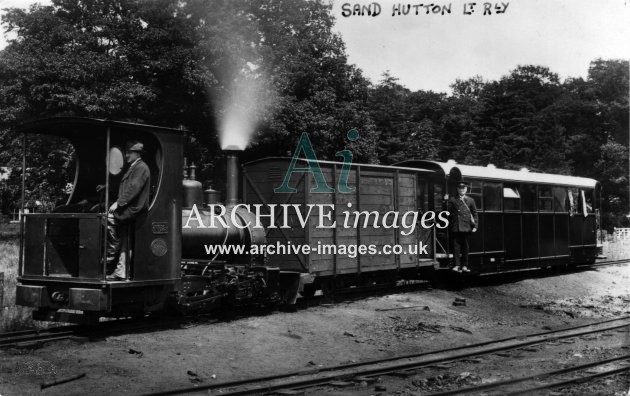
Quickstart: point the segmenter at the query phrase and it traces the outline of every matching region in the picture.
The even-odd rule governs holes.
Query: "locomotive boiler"
[[[265,230],[261,227],[253,227],[255,219],[252,213],[238,207],[238,152],[229,150],[227,154],[227,179],[225,205],[219,205],[218,192],[211,189],[203,191],[202,184],[195,178],[195,166],[185,167],[183,184],[182,225],[181,233],[182,255],[181,259],[182,281],[181,290],[176,304],[179,310],[189,313],[206,311],[227,304],[233,305],[270,302],[277,302],[281,300],[280,290],[287,287],[281,283],[280,268],[266,266],[264,255],[249,253],[250,248],[254,245],[266,244]],[[236,247],[230,250],[209,250],[213,247]],[[222,211],[215,210],[215,206],[226,209]]]
[[[196,180],[195,173],[196,166],[185,167],[183,185],[182,236],[182,259],[187,260],[196,260],[207,261],[209,255],[206,246],[226,245],[243,246],[243,250],[247,250],[251,245],[264,244],[266,240],[263,227],[256,228],[246,225],[256,223],[252,213],[236,206],[239,202],[237,189],[238,185],[238,153],[234,151],[228,151],[227,160],[227,169],[226,198],[222,213],[218,213],[213,209],[221,204],[218,192],[211,189],[203,190],[202,183]],[[211,254],[210,261],[218,260],[234,264],[246,261],[263,265],[263,257],[235,252],[229,254],[218,252]]]

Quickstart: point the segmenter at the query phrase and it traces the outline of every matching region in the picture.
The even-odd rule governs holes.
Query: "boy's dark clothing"
[[[449,228],[451,232],[464,232],[469,233],[478,225],[478,217],[476,205],[474,200],[468,196],[464,195],[463,197],[451,197],[449,201],[449,210],[450,214],[449,219]]]
[[[473,199],[465,195],[463,196],[451,197],[449,200],[449,227],[451,238],[451,250],[453,253],[455,267],[468,267],[468,262],[469,246],[468,239],[473,229],[477,227],[478,221],[478,217],[476,205]]]

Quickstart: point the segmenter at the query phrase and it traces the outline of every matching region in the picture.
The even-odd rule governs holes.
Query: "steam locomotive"
[[[288,158],[266,158],[239,166],[237,152],[228,152],[226,200],[220,203],[218,191],[203,189],[192,166],[184,169],[184,133],[180,130],[108,120],[71,117],[59,117],[24,123],[17,129],[24,135],[23,187],[28,167],[26,149],[30,137],[45,135],[64,139],[75,148],[76,170],[68,202],[49,213],[26,213],[22,210],[17,304],[34,308],[33,319],[72,322],[94,321],[102,317],[136,316],[163,310],[168,306],[187,314],[209,311],[219,306],[294,303],[299,296],[312,296],[318,289],[329,294],[341,288],[425,277],[431,272],[449,267],[451,258],[447,228],[438,226],[436,218],[424,215],[446,211],[446,200],[459,181],[466,179],[479,209],[479,230],[471,240],[471,265],[481,273],[508,271],[528,268],[593,262],[598,252],[597,234],[600,198],[600,183],[591,179],[460,165],[453,162],[409,161],[392,166],[353,164],[319,161],[320,173],[329,180],[338,180],[344,167],[351,192],[312,193],[317,181],[310,172],[292,173],[289,181],[295,192],[288,194],[275,192],[293,161]],[[151,194],[149,210],[130,224],[126,244],[129,280],[107,281],[105,264],[106,232],[104,221],[124,166],[122,146],[131,139],[143,142],[146,152],[142,157],[151,170]],[[367,221],[346,228],[348,207],[355,213],[385,217],[387,213],[416,213],[407,219],[406,232],[402,232],[403,220],[397,219],[388,227]],[[315,205],[329,209],[323,216],[328,222],[322,227],[321,213],[273,212],[272,207],[297,208]],[[283,255],[257,251],[255,246],[288,246]],[[332,249],[341,246],[368,247],[350,254]],[[98,184],[105,184],[105,194],[93,196]],[[234,250],[208,250],[212,247],[242,247]],[[289,247],[310,246],[311,251]],[[22,209],[26,198],[22,192]]]

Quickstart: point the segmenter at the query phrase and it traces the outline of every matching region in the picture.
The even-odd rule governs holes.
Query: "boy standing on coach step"
[[[454,266],[452,269],[457,272],[471,272],[468,268],[468,261],[469,247],[468,240],[471,233],[477,231],[478,218],[476,205],[473,199],[465,195],[467,191],[467,184],[460,181],[457,185],[457,196],[449,198],[448,210],[450,214],[449,222],[451,246],[454,258]]]

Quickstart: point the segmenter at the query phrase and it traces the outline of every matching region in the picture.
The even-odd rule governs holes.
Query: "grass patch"
[[[0,240],[8,240],[15,239],[19,237],[20,227],[19,223],[0,223]]]
[[[608,235],[606,239],[603,243],[603,255],[607,257],[607,259],[611,260],[630,259],[630,240],[626,239],[615,238],[614,235]]]
[[[4,280],[0,286],[2,289],[2,303],[0,307],[0,331],[4,332],[9,331],[14,331],[34,327],[34,323],[31,317],[31,309],[23,307],[19,307],[15,305],[15,291],[17,282],[18,270],[19,248],[19,240],[15,238],[0,239],[0,273],[4,273]]]

